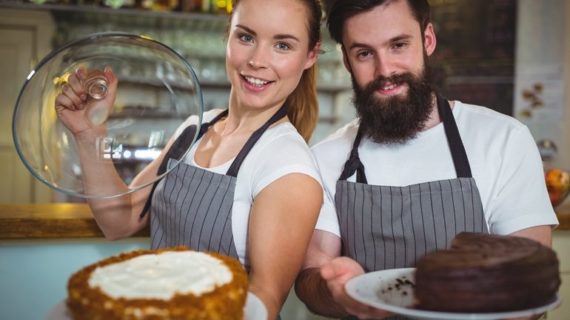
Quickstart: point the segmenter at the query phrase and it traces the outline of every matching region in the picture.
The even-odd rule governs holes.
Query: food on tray
[[[83,268],[69,278],[67,305],[73,319],[192,319],[196,320],[229,319],[243,319],[248,288],[247,275],[240,262],[232,258],[213,253],[205,253],[189,250],[183,247],[167,249],[135,251],[108,258]]]
[[[418,301],[418,308],[437,311],[468,313],[499,312],[528,309],[543,305],[555,299],[560,284],[559,263],[555,252],[535,241],[525,238],[510,236],[493,235],[474,233],[460,233],[453,240],[450,249],[435,251],[421,258],[417,263],[415,277],[415,296]]]

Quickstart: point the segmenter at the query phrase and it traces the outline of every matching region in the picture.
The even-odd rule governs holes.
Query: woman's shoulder
[[[280,178],[288,174],[299,173],[314,179],[320,183],[320,177],[314,157],[308,145],[292,124],[288,122],[281,123],[268,129],[256,144],[244,163],[244,170],[243,175],[248,177],[253,195],[255,195],[268,185]]]
[[[294,152],[295,149],[304,152],[310,152],[309,146],[294,126],[289,122],[284,122],[269,128],[262,136],[259,142],[260,147],[264,148],[281,150],[282,149],[289,152]]]

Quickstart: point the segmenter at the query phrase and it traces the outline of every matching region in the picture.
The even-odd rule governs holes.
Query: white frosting
[[[166,252],[159,254],[152,254],[142,255],[122,262],[100,267],[93,271],[88,283],[92,287],[98,287],[105,293],[114,298],[147,298],[168,300],[173,297],[175,293],[184,294],[192,293],[197,296],[212,291],[218,286],[228,283],[232,280],[232,274],[228,267],[220,260],[204,253],[191,251],[181,251],[177,252]]]

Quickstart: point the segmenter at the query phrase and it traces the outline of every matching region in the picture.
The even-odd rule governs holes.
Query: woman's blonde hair
[[[298,85],[288,97],[286,101],[288,105],[288,115],[289,119],[304,139],[308,142],[314,132],[318,119],[319,108],[316,84],[317,78],[317,63],[304,71]],[[322,8],[320,0],[297,0],[302,2],[307,8],[308,18],[307,24],[309,35],[309,51],[314,50],[318,45],[321,39],[321,31]],[[239,4],[240,0],[233,0],[233,8],[235,9]]]
[[[289,119],[304,139],[305,141],[309,141],[315,129],[318,120],[319,110],[316,85],[317,73],[317,65],[315,64],[304,71],[299,83],[293,92],[289,96],[286,102],[288,105],[288,115]]]

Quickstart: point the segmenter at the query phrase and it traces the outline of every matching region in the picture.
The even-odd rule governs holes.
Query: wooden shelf
[[[228,17],[224,15],[217,15],[204,13],[184,12],[175,12],[171,11],[165,12],[147,10],[130,8],[124,8],[114,9],[109,7],[82,5],[42,4],[41,5],[14,1],[0,2],[0,8],[49,11],[53,14],[56,19],[69,22],[76,22],[88,24],[93,23],[114,23],[122,25],[137,26],[143,26],[157,28],[182,28],[187,27],[212,30],[225,30]]]
[[[67,238],[102,238],[103,234],[97,225],[91,213],[90,209],[87,204],[67,203],[61,203],[57,204],[0,204],[0,239],[4,240],[11,239],[43,239],[50,238],[54,239]],[[150,234],[147,228],[133,236],[139,236],[146,237]]]

